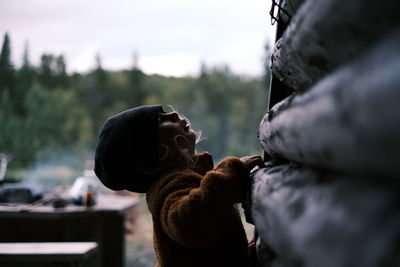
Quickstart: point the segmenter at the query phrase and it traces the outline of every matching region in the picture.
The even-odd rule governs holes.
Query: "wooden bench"
[[[109,195],[103,194],[98,197],[96,205],[89,208],[82,206],[70,205],[61,209],[54,209],[51,205],[47,205],[32,207],[28,209],[24,205],[10,206],[0,205],[0,243],[11,242],[85,242],[89,241],[97,243],[100,260],[99,267],[121,267],[125,266],[125,220],[132,208],[139,203],[139,199],[126,196]]]
[[[98,252],[98,247],[96,242],[45,242],[27,243],[0,243],[0,266],[5,267],[25,267],[39,266],[43,267],[56,266],[70,267],[74,266],[85,267],[94,267],[100,265],[100,258]]]

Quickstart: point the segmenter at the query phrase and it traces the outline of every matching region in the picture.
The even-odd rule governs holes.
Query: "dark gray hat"
[[[161,105],[156,105],[152,106],[141,106],[124,111],[108,119],[105,123],[98,137],[95,155],[95,165],[94,170],[97,176],[105,186],[113,190],[127,190],[142,193],[146,192],[153,181],[159,166],[159,147],[158,134],[159,114],[164,112]]]

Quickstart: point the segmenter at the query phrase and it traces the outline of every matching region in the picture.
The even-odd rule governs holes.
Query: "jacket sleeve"
[[[161,224],[164,231],[172,240],[188,247],[201,247],[210,246],[220,238],[220,236],[229,231],[234,220],[238,220],[238,212],[235,203],[240,201],[243,195],[248,178],[249,172],[238,158],[232,157],[228,157],[221,162],[216,168],[210,171],[201,179],[200,186],[192,187],[186,187],[185,185],[193,184],[197,174],[193,172],[189,171],[180,172],[163,190],[167,197],[164,199],[161,211]]]

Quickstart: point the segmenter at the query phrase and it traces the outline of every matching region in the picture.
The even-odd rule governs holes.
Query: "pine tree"
[[[15,86],[15,71],[13,65],[11,61],[11,55],[10,40],[8,34],[9,33],[5,33],[3,41],[3,43],[0,55],[0,97],[6,90],[12,99],[13,97],[13,90]]]
[[[66,69],[66,65],[65,60],[63,55],[61,55],[56,58],[55,57],[56,67],[56,86],[64,89],[68,87],[68,77]]]
[[[142,72],[138,66],[138,55],[135,53],[134,55],[132,68],[128,71],[129,87],[129,94],[127,97],[130,106],[138,106],[144,104],[145,94],[143,87],[143,83],[145,78],[145,74]]]
[[[43,54],[41,58],[41,63],[38,75],[38,79],[41,85],[47,89],[52,90],[59,88],[65,89],[68,87],[69,79],[66,70],[67,69],[64,57],[63,55],[57,56],[50,54]]]
[[[34,83],[36,74],[34,67],[30,64],[29,57],[29,52],[28,45],[26,42],[23,57],[23,63],[22,67],[18,70],[17,74],[16,91],[16,95],[17,97],[15,105],[15,109],[18,115],[25,115],[26,111],[25,104],[25,97],[28,92],[32,87]]]
[[[8,159],[6,160],[11,160],[13,156],[12,150],[15,145],[15,140],[14,136],[18,134],[19,118],[15,116],[14,110],[15,80],[15,71],[11,61],[11,55],[10,40],[7,32],[4,36],[3,44],[0,55],[0,134],[1,132],[0,141],[0,153],[4,155]]]
[[[38,79],[41,85],[47,89],[54,89],[55,85],[55,78],[54,69],[55,69],[54,65],[55,63],[54,56],[50,54],[43,54],[41,57],[41,63],[39,69]]]
[[[107,97],[107,73],[103,68],[100,54],[97,54],[95,58],[96,64],[96,68],[92,74],[92,81],[88,89],[89,96],[87,96],[89,101],[88,104],[89,113],[91,116],[94,128],[93,129],[95,134],[101,126],[103,122],[103,115],[98,111],[106,109],[109,105],[110,97]]]

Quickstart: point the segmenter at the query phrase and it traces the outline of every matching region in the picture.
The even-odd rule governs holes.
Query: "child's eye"
[[[159,118],[159,122],[164,122],[166,120],[166,116],[163,115],[165,114],[160,114]]]
[[[174,122],[179,121],[179,116],[176,112],[172,112],[170,113],[164,113],[160,114],[159,119],[160,122],[166,122],[164,121]]]

